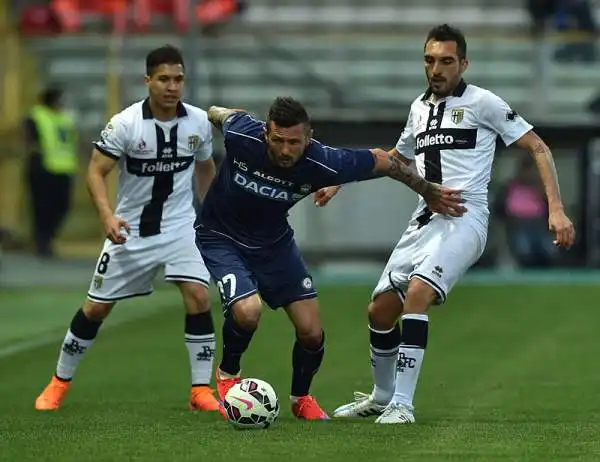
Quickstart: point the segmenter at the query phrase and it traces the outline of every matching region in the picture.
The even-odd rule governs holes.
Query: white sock
[[[95,339],[85,340],[74,335],[70,329],[69,329],[64,339],[61,349],[56,369],[56,374],[60,379],[71,380],[80,361],[87,350],[93,343]]]
[[[392,398],[394,391],[397,359],[398,355],[398,346],[400,334],[396,327],[385,331],[375,329],[369,326],[371,340],[370,343],[370,351],[371,367],[374,385],[372,393],[373,399],[380,404],[388,404]],[[388,346],[388,348],[379,348],[376,346]]]
[[[393,395],[392,401],[402,404],[413,411],[413,401],[417,383],[425,350],[421,348],[402,345],[398,354],[397,373],[395,383],[395,391]]]
[[[191,371],[191,376],[192,386],[207,385],[210,383],[213,367],[216,345],[215,334],[195,335],[185,333],[185,341],[189,356]]]
[[[403,341],[417,340],[410,342],[414,344],[401,344],[399,349],[396,375],[395,392],[391,401],[402,404],[410,410],[414,410],[413,401],[415,392],[425,352],[425,347],[427,343],[427,330],[428,316],[425,314],[407,314],[402,316],[402,331]],[[407,332],[408,328],[412,330]]]

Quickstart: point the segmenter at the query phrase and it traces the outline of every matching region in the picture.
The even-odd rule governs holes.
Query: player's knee
[[[262,303],[257,295],[253,295],[253,296],[237,301],[230,309],[231,314],[233,315],[236,322],[238,324],[243,328],[247,330],[253,330],[257,328],[260,319],[262,308]]]
[[[85,315],[89,320],[94,321],[101,321],[105,319],[110,313],[116,302],[106,303],[101,303],[89,300],[87,300],[85,302],[83,306],[83,311]]]
[[[430,285],[418,278],[415,278],[410,281],[406,295],[405,312],[412,313],[420,313],[425,312],[436,299],[438,295],[436,291]]]
[[[181,289],[187,313],[192,315],[197,314],[204,313],[210,310],[210,301],[208,291],[204,285],[197,283],[181,283]]]
[[[393,328],[400,315],[402,314],[403,305],[399,296],[395,291],[386,291],[376,296],[373,301],[369,304],[368,309],[369,322],[373,328],[380,330],[387,330]]]
[[[296,335],[299,342],[303,347],[309,350],[315,350],[320,348],[324,342],[324,332],[321,325],[318,325],[311,329],[303,330],[302,331],[298,330],[296,331]]]

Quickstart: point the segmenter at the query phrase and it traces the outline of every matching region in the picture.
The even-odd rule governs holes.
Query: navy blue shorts
[[[296,301],[313,298],[318,296],[312,280],[293,237],[285,238],[267,247],[258,249],[249,249],[227,237],[205,229],[197,229],[196,241],[206,265],[219,290],[223,307],[226,312],[233,303],[258,292],[263,300],[272,310],[286,306]]]

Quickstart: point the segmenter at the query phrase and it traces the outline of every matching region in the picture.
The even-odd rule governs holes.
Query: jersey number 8
[[[97,273],[101,275],[105,274],[108,268],[108,264],[110,261],[110,256],[108,253],[104,252],[101,257],[98,264],[97,269]]]

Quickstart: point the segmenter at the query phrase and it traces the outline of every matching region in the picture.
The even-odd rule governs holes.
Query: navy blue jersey
[[[297,202],[322,187],[375,178],[373,172],[375,161],[370,151],[366,149],[329,148],[315,140],[311,140],[303,155],[293,167],[283,168],[274,164],[268,156],[264,122],[256,120],[247,114],[239,112],[229,117],[225,122],[222,129],[225,140],[226,157],[205,199],[198,225],[225,235],[245,246],[259,248],[272,243],[291,232],[287,219],[289,209]]]

